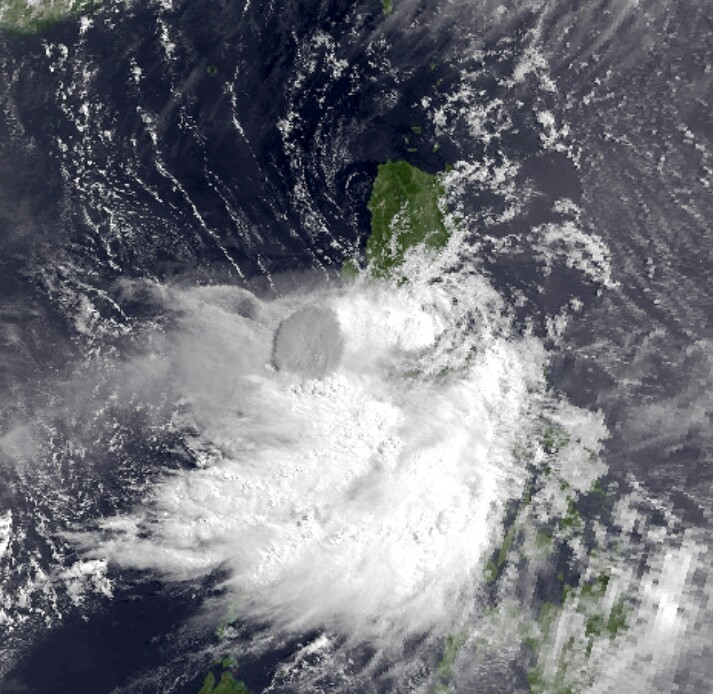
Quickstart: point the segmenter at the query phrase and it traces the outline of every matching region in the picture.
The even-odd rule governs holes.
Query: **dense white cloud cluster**
[[[178,328],[157,352],[127,367],[145,379],[170,380],[180,397],[183,413],[175,426],[189,425],[197,433],[191,443],[204,464],[201,468],[173,475],[154,488],[145,506],[129,516],[104,520],[102,541],[90,552],[123,566],[151,569],[176,578],[192,577],[227,564],[245,612],[298,628],[328,626],[363,636],[401,639],[405,633],[448,630],[472,597],[507,500],[520,494],[525,471],[512,452],[533,427],[531,394],[541,389],[544,352],[536,340],[465,329],[453,318],[473,309],[466,295],[454,303],[446,287],[416,282],[395,287],[362,281],[336,289],[321,289],[267,303],[234,288],[164,289],[162,300],[183,315]],[[322,378],[308,378],[272,367],[273,336],[282,319],[309,306],[332,310],[339,320],[344,344],[340,365]],[[470,302],[492,298],[483,283]]]

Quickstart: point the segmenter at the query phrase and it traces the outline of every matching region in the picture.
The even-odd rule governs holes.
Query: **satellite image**
[[[713,2],[697,0],[0,0],[0,694],[709,694],[713,690]]]

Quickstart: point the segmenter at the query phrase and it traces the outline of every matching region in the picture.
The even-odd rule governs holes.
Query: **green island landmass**
[[[535,442],[541,462],[533,466],[534,452],[526,448],[519,452],[534,474],[520,502],[516,503],[502,540],[485,566],[485,577],[494,595],[508,565],[518,566],[533,581],[571,545],[585,544],[585,530],[593,521],[582,517],[580,502],[591,507],[588,513],[598,515],[597,508],[608,505],[608,495],[598,477],[593,480],[588,490],[576,489],[556,472],[556,462],[565,449],[575,446],[581,450],[583,464],[596,462],[597,454],[559,425],[546,426]],[[601,573],[589,580],[577,577],[575,572],[556,575],[560,585],[559,601],[547,602],[534,614],[524,611],[519,618],[520,638],[531,654],[527,675],[532,694],[573,694],[593,676],[596,665],[590,659],[596,642],[614,642],[628,627],[628,615],[632,609],[628,597],[610,586],[610,572]],[[371,216],[371,231],[366,248],[367,271],[375,277],[392,277],[409,249],[422,244],[433,249],[445,246],[449,237],[439,202],[445,192],[438,176],[423,171],[405,161],[388,162],[379,165],[368,206]],[[447,638],[434,672],[433,692],[439,694],[449,692],[452,669],[466,638],[452,635]],[[529,508],[535,497],[548,507],[547,497],[559,495],[564,504],[545,521],[530,513]],[[342,270],[346,277],[360,272],[354,262],[348,261]],[[560,644],[556,636],[566,632],[567,638]],[[591,557],[598,553],[597,547],[590,547]],[[493,607],[493,619],[501,611]]]
[[[0,30],[18,34],[29,34],[41,32],[57,22],[68,17],[92,11],[102,4],[102,0],[0,0]]]
[[[533,612],[525,609],[518,614],[509,613],[507,599],[503,606],[495,605],[483,616],[497,630],[499,623],[516,623],[522,644],[529,649],[527,677],[531,694],[575,694],[590,685],[595,677],[599,652],[617,640],[629,627],[633,607],[627,591],[613,579],[614,569],[608,565],[605,547],[593,538],[591,525],[611,502],[600,477],[595,478],[587,490],[576,490],[556,472],[558,458],[566,448],[576,446],[581,450],[583,464],[596,460],[596,454],[560,427],[554,425],[545,428],[534,444],[543,455],[532,468],[532,477],[520,501],[514,504],[502,538],[485,567],[486,582],[494,596],[500,595],[501,579],[513,581],[513,571],[504,579],[507,566],[516,567],[519,579],[513,586],[533,584],[553,568],[565,547],[577,545],[588,547],[588,556],[598,556],[600,547],[605,553],[596,561],[599,571],[584,577],[579,570],[557,573],[560,590]],[[448,692],[452,666],[457,654],[455,639],[448,639],[442,660],[437,667],[435,692]],[[554,499],[559,494],[563,502],[552,508],[548,519],[544,519],[538,512],[549,505],[548,498]],[[530,465],[537,459],[524,448],[514,452]],[[475,654],[482,648],[480,658],[487,652],[487,646],[476,645]],[[586,517],[581,514],[582,507],[588,508]]]
[[[213,672],[209,672],[204,681],[203,685],[197,694],[249,694],[249,691],[244,683],[235,679],[231,672],[226,670],[222,672],[219,682]]]
[[[439,178],[403,161],[389,161],[379,165],[368,206],[371,216],[371,231],[366,248],[366,257],[371,272],[376,276],[388,276],[395,267],[402,263],[407,250],[422,243],[431,248],[444,247],[449,237],[438,203],[444,192]]]
[[[384,16],[388,16],[392,14],[393,10],[393,0],[381,0],[382,9]]]
[[[609,574],[602,574],[595,581],[570,590],[565,599],[584,620],[582,632],[578,633],[572,629],[566,629],[567,639],[559,646],[554,668],[546,668],[539,658],[528,671],[527,676],[531,694],[574,694],[589,684],[586,672],[586,661],[590,658],[595,641],[602,636],[613,642],[627,627],[627,615],[630,609],[625,600],[619,599],[609,610],[603,606],[609,580]],[[536,628],[539,638],[530,636],[524,641],[537,656],[544,640],[552,644],[555,639],[555,627],[565,606],[545,602],[540,611]]]

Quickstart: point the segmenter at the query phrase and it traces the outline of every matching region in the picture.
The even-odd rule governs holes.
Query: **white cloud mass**
[[[190,443],[202,466],[166,477],[132,515],[103,520],[101,536],[88,539],[92,554],[122,566],[154,570],[174,578],[194,577],[223,565],[231,568],[230,584],[245,613],[294,628],[328,627],[387,641],[413,633],[448,631],[477,587],[488,552],[500,527],[505,502],[521,493],[525,471],[512,452],[532,431],[533,394],[542,390],[545,352],[534,337],[513,338],[499,313],[497,297],[481,277],[461,275],[457,302],[448,287],[419,281],[395,287],[363,280],[339,288],[319,289],[273,301],[263,301],[238,288],[161,288],[162,301],[181,315],[177,329],[157,342],[159,349],[125,367],[147,389],[152,379],[170,381],[181,406],[173,425],[195,431]],[[287,317],[310,306],[329,309],[338,317],[344,344],[339,367],[319,380],[273,368],[272,347],[276,327]]]

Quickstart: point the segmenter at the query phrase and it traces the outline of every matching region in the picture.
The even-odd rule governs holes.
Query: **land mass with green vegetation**
[[[102,0],[0,0],[0,30],[12,33],[23,34],[28,34],[40,32],[57,22],[71,16],[90,12],[102,4]]]
[[[204,682],[198,694],[249,694],[249,691],[243,682],[236,680],[232,673],[226,670],[222,672],[219,682],[214,673],[210,672],[206,677]]]
[[[371,233],[366,246],[366,257],[371,272],[377,276],[386,276],[403,262],[406,251],[420,243],[432,248],[444,247],[448,240],[449,234],[444,224],[443,215],[438,203],[444,192],[440,181],[437,176],[428,173],[404,161],[388,162],[379,165],[368,206],[371,216]]]

